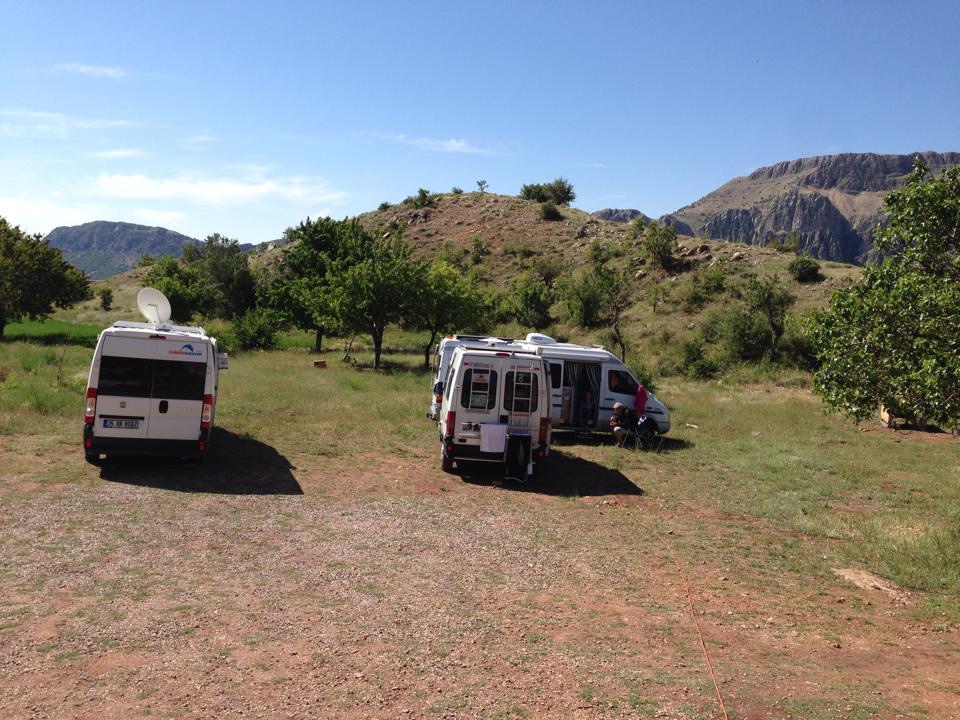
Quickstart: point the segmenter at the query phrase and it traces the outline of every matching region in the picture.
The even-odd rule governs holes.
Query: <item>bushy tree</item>
[[[482,323],[485,309],[483,296],[473,276],[462,272],[446,261],[436,260],[428,264],[416,262],[411,268],[412,282],[405,324],[430,333],[430,338],[424,349],[424,364],[429,367],[431,351],[439,334],[473,328]]]
[[[559,293],[560,299],[572,323],[584,327],[595,327],[602,324],[602,311],[604,306],[603,287],[602,278],[596,268],[591,268],[574,275],[567,275],[559,281]]]
[[[511,284],[509,293],[511,314],[519,324],[539,330],[546,328],[551,322],[550,309],[553,302],[553,293],[549,285],[538,275],[532,271],[526,271],[515,277]]]
[[[788,271],[795,280],[800,283],[812,283],[821,280],[820,269],[820,265],[811,257],[801,255],[792,260],[788,266]]]
[[[355,220],[345,222],[350,228],[349,232],[342,233],[340,255],[332,265],[329,272],[334,314],[347,330],[369,334],[374,345],[374,366],[380,368],[384,333],[388,325],[402,321],[408,315],[411,298],[411,288],[415,286],[417,265],[411,257],[409,247],[403,237],[402,228],[385,236],[368,232]]]
[[[778,277],[774,276],[761,279],[750,277],[742,293],[749,311],[759,314],[767,323],[769,337],[768,352],[771,356],[775,353],[777,344],[784,332],[786,315],[789,308],[796,302],[796,298],[787,288],[783,286]]]
[[[542,219],[549,221],[558,221],[563,219],[563,215],[555,203],[551,201],[545,201],[541,203],[540,210]]]
[[[653,268],[669,268],[673,253],[676,248],[676,232],[673,225],[661,225],[654,220],[645,226],[637,241],[641,255],[647,259]]]
[[[814,386],[829,407],[859,420],[873,415],[881,405],[897,416],[915,421],[928,420],[945,426],[960,423],[960,225],[960,167],[950,168],[938,177],[930,177],[928,168],[918,156],[913,171],[902,188],[887,195],[884,204],[890,222],[875,235],[877,248],[888,255],[880,265],[867,267],[862,280],[851,288],[834,293],[829,308],[821,314],[812,332],[820,369],[815,373]]]
[[[2,337],[6,324],[27,317],[34,320],[44,320],[56,307],[65,308],[92,297],[88,281],[81,271],[64,261],[60,250],[49,246],[40,235],[29,235],[0,217],[0,337]]]
[[[551,202],[557,205],[568,206],[575,200],[576,194],[571,182],[561,176],[549,183],[529,183],[522,186],[520,192],[520,197],[529,200],[542,203]]]
[[[103,311],[109,311],[111,308],[113,300],[113,293],[111,289],[107,288],[102,288],[97,292],[100,302],[100,306]]]

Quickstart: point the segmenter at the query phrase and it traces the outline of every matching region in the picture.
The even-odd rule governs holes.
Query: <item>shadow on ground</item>
[[[571,431],[554,431],[551,437],[551,447],[586,446],[614,445],[612,433],[579,433]],[[651,448],[647,450],[636,449],[627,451],[655,453],[666,453],[686,450],[694,447],[694,443],[684,439],[660,435],[653,440]]]
[[[107,481],[176,491],[242,495],[302,495],[303,491],[292,472],[293,467],[288,460],[271,446],[251,438],[241,436],[221,428],[216,428],[208,455],[201,464],[173,458],[139,457],[119,457],[103,461],[100,477]]]
[[[537,475],[525,483],[503,481],[503,466],[495,463],[464,463],[462,467],[458,466],[457,471],[465,482],[476,484],[502,483],[504,488],[553,496],[579,496],[584,497],[610,495],[643,495],[644,491],[618,470],[612,469],[592,461],[553,449],[546,463],[537,471]]]

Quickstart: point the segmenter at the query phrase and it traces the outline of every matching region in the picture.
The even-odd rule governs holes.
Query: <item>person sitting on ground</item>
[[[626,438],[630,432],[631,415],[633,415],[626,406],[620,402],[616,402],[613,407],[614,413],[610,419],[610,426],[615,436],[616,444],[617,447],[623,447]]]

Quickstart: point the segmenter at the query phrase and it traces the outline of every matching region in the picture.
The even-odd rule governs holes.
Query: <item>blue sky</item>
[[[492,192],[516,194],[522,184],[563,176],[574,182],[580,208],[633,207],[655,216],[677,209],[736,176],[779,160],[849,151],[960,150],[960,55],[955,51],[960,2],[507,2],[461,3],[275,2],[0,2],[5,41],[0,46],[0,215],[34,233],[98,218],[161,225],[201,238],[216,231],[249,243],[271,239],[309,215],[347,216],[403,199],[421,187],[440,192],[486,179]]]

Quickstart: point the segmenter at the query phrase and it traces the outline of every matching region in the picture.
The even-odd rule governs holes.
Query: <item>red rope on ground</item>
[[[714,670],[712,662],[704,640],[701,624],[696,614],[693,603],[692,596],[687,578],[672,546],[666,540],[658,530],[646,524],[627,509],[618,496],[613,497],[619,507],[626,512],[628,516],[649,532],[655,535],[669,551],[683,582],[689,611],[694,623],[705,660],[712,680],[716,695],[724,720],[729,720],[725,705]]]

